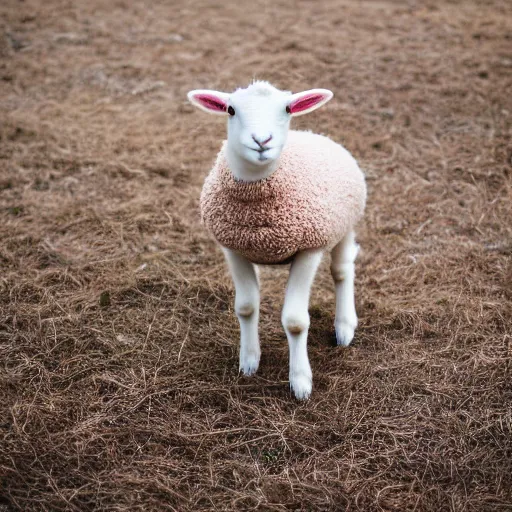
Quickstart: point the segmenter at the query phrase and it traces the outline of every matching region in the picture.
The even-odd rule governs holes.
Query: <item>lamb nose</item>
[[[252,139],[257,143],[260,148],[263,148],[266,144],[272,140],[272,135],[269,136],[266,140],[262,141],[260,141],[253,133],[252,135]]]

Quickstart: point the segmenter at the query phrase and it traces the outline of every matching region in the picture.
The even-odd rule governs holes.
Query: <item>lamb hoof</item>
[[[350,325],[346,323],[340,323],[335,323],[335,329],[336,335],[337,345],[347,347],[352,341],[354,336],[355,328]]]
[[[243,374],[247,376],[251,376],[257,372],[259,366],[260,354],[250,353],[240,357],[240,364],[239,369]]]
[[[309,398],[312,391],[312,377],[304,374],[297,374],[290,377],[290,386],[294,393],[295,397],[299,400],[306,400]]]

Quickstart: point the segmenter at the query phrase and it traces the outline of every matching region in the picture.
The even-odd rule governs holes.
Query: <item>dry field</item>
[[[200,511],[204,510],[315,511],[512,511],[512,141],[512,5],[509,0],[471,1],[256,0],[252,1],[1,0],[0,17],[0,511]],[[197,88],[233,89],[254,79],[267,79],[279,87],[297,91],[314,87],[331,88],[336,97],[324,108],[294,123],[329,135],[352,151],[366,173],[369,189],[367,214],[358,231],[362,249],[357,268],[357,306],[361,324],[349,349],[333,347],[333,288],[325,260],[312,293],[309,351],[314,375],[313,397],[304,404],[293,399],[288,386],[288,348],[279,320],[287,268],[264,268],[261,317],[262,365],[253,379],[238,375],[238,324],[233,312],[233,289],[219,250],[199,223],[198,200],[202,183],[224,135],[224,121],[199,113],[186,103],[186,91]]]

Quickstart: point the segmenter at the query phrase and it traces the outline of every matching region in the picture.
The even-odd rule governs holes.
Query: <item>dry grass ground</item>
[[[512,511],[511,311],[512,287],[512,5],[507,1],[425,1],[196,1],[4,0],[0,8],[0,511],[193,511],[204,510]],[[357,296],[360,325],[354,344],[346,350],[333,347],[333,289],[325,262],[316,281],[311,303],[310,355],[315,379],[312,400],[301,404],[291,397],[287,381],[287,346],[279,319],[286,268],[270,268],[263,271],[262,364],[256,378],[238,376],[238,327],[233,311],[233,291],[219,250],[201,227],[197,207],[201,184],[224,135],[224,121],[204,117],[185,102],[187,90],[204,87],[230,90],[257,77],[295,91],[317,86],[333,89],[336,98],[323,109],[294,123],[329,135],[352,151],[367,174],[369,189],[367,215],[360,227]]]

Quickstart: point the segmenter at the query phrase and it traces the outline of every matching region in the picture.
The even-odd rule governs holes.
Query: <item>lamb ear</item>
[[[325,89],[313,89],[310,90],[294,94],[290,97],[288,105],[290,112],[293,117],[303,115],[313,111],[325,104],[333,97],[333,93],[329,90]]]
[[[229,94],[212,90],[193,90],[186,95],[191,103],[200,109],[206,112],[219,115],[225,115],[227,112]]]

